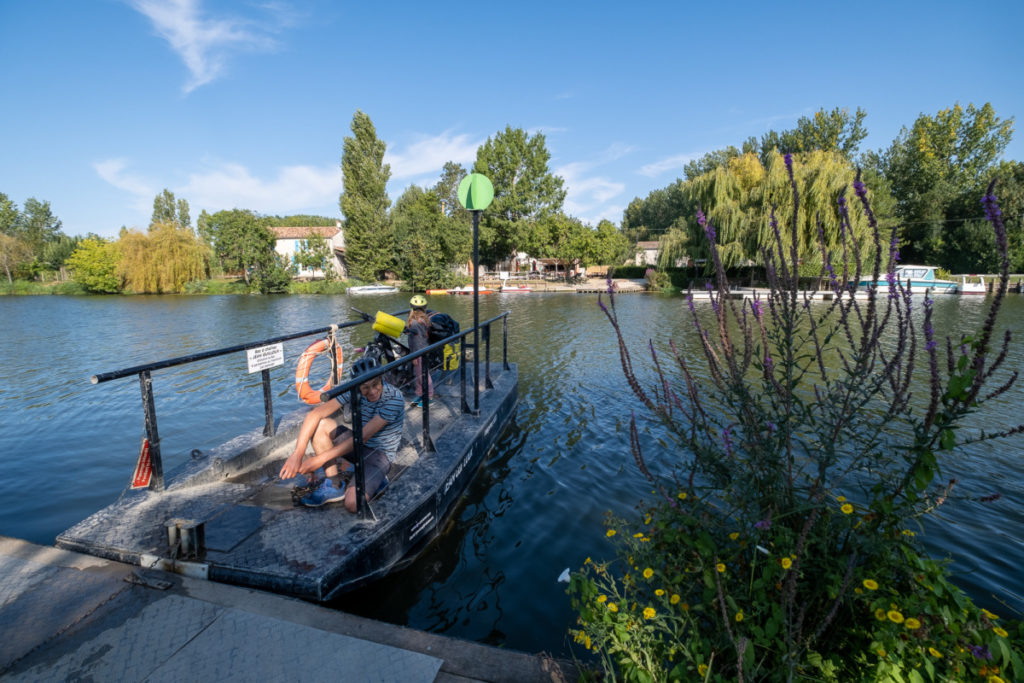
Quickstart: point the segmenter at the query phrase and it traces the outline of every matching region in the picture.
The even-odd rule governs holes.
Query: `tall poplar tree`
[[[367,281],[380,279],[394,266],[395,254],[394,236],[388,213],[390,201],[385,187],[390,177],[390,166],[383,163],[386,144],[377,137],[374,125],[368,115],[357,109],[352,119],[351,128],[353,135],[344,139],[341,163],[344,185],[344,189],[340,197],[340,207],[345,219],[346,260],[352,277]]]

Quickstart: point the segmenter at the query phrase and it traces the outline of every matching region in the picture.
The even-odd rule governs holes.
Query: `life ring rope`
[[[299,398],[307,404],[314,405],[321,403],[320,394],[330,389],[337,378],[340,382],[343,365],[343,355],[341,346],[337,341],[336,335],[337,325],[332,325],[327,337],[316,341],[309,345],[300,356],[296,367],[295,386]],[[312,388],[309,383],[309,372],[313,362],[317,357],[326,354],[331,362],[331,375],[325,385],[318,391]]]

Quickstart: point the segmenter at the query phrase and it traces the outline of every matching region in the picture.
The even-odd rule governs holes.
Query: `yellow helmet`
[[[427,299],[422,295],[417,294],[412,297],[410,301],[410,305],[414,308],[425,308],[427,304]]]

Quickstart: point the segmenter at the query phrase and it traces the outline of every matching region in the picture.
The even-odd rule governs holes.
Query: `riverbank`
[[[371,620],[284,597],[127,565],[0,536],[0,623],[10,625],[0,643],[0,676],[9,681],[86,679],[130,681],[141,680],[349,680],[398,682],[467,681],[575,681],[575,668],[566,661],[497,648]]]

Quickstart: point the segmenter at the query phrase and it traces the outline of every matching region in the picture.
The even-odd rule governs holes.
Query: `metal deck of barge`
[[[306,409],[283,415],[270,437],[258,430],[236,437],[187,465],[157,489],[127,490],[119,500],[58,535],[56,546],[130,564],[162,569],[194,577],[276,592],[322,602],[388,573],[415,554],[443,529],[444,522],[516,409],[518,398],[518,367],[510,362],[490,363],[488,345],[486,369],[474,383],[472,362],[435,378],[435,397],[429,401],[429,429],[423,430],[423,409],[407,407],[402,441],[387,489],[373,501],[370,515],[350,514],[341,503],[315,508],[295,506],[291,494],[296,482],[278,480],[277,473],[292,449]],[[471,410],[467,404],[466,384],[479,402]]]

